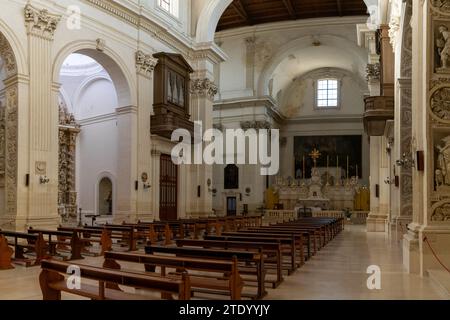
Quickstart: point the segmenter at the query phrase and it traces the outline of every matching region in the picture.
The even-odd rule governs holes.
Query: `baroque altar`
[[[320,174],[321,170],[318,168],[313,168],[312,173],[312,178],[304,180],[296,180],[289,177],[276,177],[273,187],[274,192],[278,195],[278,202],[282,205],[284,210],[294,210],[297,208],[310,208],[314,210],[342,210],[346,209],[355,210],[355,197],[360,188],[357,177],[353,177],[349,179],[331,179],[331,175],[324,179]]]

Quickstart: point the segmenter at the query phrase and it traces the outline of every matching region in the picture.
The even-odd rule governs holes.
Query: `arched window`
[[[224,189],[239,189],[239,169],[236,165],[230,164],[225,167],[224,174],[224,179],[225,183],[224,184]]]
[[[99,184],[99,190],[98,194],[99,198],[99,214],[102,215],[113,215],[113,187],[112,180],[107,177],[103,177],[105,178],[102,178]]]

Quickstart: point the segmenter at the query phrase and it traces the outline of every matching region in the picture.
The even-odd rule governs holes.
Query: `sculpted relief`
[[[435,64],[437,73],[450,73],[450,36],[449,27],[445,24],[439,24],[437,28],[437,32],[438,34],[436,40],[435,39],[437,54],[437,60]]]
[[[444,120],[446,122],[450,121],[450,87],[444,87],[439,89],[434,92],[431,98],[431,105],[430,103],[432,113],[434,117],[440,120]]]

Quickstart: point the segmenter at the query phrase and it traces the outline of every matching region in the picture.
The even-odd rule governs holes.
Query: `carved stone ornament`
[[[191,81],[191,94],[196,95],[204,96],[208,96],[210,99],[214,99],[215,95],[218,93],[218,87],[211,81],[207,78],[203,78],[205,79],[195,79]]]
[[[136,65],[138,73],[148,76],[153,72],[158,62],[158,59],[155,59],[152,55],[146,54],[142,51],[140,50],[136,52]]]
[[[62,17],[58,15],[51,14],[45,9],[40,10],[36,8],[29,4],[27,4],[24,11],[25,20],[28,31],[28,33],[36,36],[44,38],[48,40],[53,40],[54,33]]]
[[[437,121],[446,123],[450,123],[450,87],[441,87],[434,91],[431,97],[431,101],[430,106],[432,115]]]
[[[256,129],[256,130],[261,129],[271,130],[271,126],[270,122],[266,121],[244,121],[246,122],[241,122],[241,127],[243,130]]]
[[[445,14],[450,14],[450,0],[430,0],[431,2],[431,6],[434,11],[437,12]]]
[[[447,202],[449,201],[444,201],[446,202],[436,203],[432,208],[432,212],[431,221],[440,222],[450,221],[450,203]]]
[[[378,63],[374,63],[376,64],[368,64],[366,68],[366,79],[368,82],[371,81],[376,81],[380,79],[380,64]]]
[[[438,59],[435,63],[436,67],[436,73],[445,74],[450,73],[450,33],[448,24],[444,23],[438,23],[436,27],[436,31],[437,37],[436,35],[435,43],[436,51]]]
[[[100,39],[100,38],[96,40],[96,49],[101,52],[103,52],[104,51],[106,47],[106,43],[104,39]]]
[[[0,35],[0,65],[3,65],[6,72],[6,76],[8,77],[13,75],[17,73],[16,61],[14,55],[10,46],[8,42],[5,37],[1,34]]]

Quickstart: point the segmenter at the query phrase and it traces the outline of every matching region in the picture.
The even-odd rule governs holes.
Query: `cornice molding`
[[[367,16],[355,16],[353,17],[339,17],[323,18],[301,19],[292,21],[278,22],[257,25],[221,31],[216,33],[216,39],[220,39],[230,37],[246,35],[253,35],[256,33],[269,32],[277,32],[302,28],[311,28],[323,26],[334,26],[351,25],[353,26],[367,22]]]
[[[136,12],[128,8],[121,4],[117,3],[112,0],[82,0],[87,3],[125,22],[138,29],[141,29],[146,31],[156,39],[162,42],[177,52],[182,54],[189,60],[198,59],[200,57],[208,58],[216,63],[224,61],[226,59],[226,55],[218,46],[213,43],[207,43],[197,44],[192,39],[180,34],[179,35],[175,35],[166,28],[151,20],[147,15],[143,14],[144,10]]]

